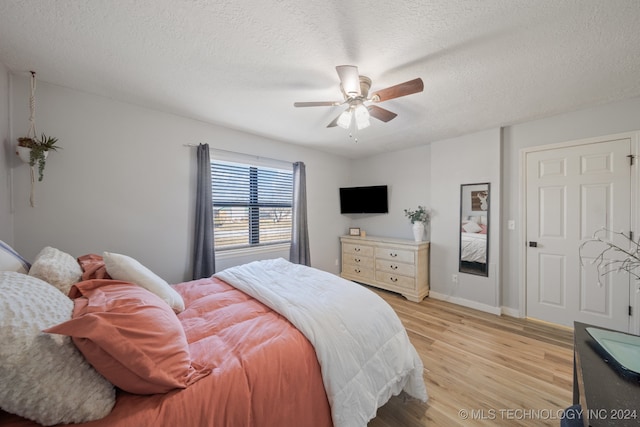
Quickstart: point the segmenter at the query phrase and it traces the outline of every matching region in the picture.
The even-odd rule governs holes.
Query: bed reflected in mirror
[[[460,231],[459,272],[484,276],[488,276],[489,230],[490,195],[490,183],[479,183],[475,184],[461,184],[460,201]]]

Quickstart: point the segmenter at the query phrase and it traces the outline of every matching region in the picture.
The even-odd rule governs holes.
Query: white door
[[[591,237],[595,231],[603,227],[617,231],[629,231],[631,226],[631,168],[629,158],[631,147],[631,139],[618,139],[535,152],[526,154],[526,245],[526,296],[527,316],[533,318],[569,326],[578,321],[623,331],[629,330],[629,278],[623,274],[608,274],[599,281],[595,265],[580,261],[579,249],[581,242]]]

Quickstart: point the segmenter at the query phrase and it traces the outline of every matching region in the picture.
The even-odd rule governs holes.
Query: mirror
[[[461,184],[460,201],[460,231],[459,272],[484,276],[488,276],[489,232],[490,200],[490,183],[479,183],[475,184]]]

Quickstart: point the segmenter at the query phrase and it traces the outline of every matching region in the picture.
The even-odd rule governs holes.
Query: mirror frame
[[[488,277],[489,273],[488,267],[489,263],[490,232],[491,190],[490,181],[481,183],[461,184],[460,189],[460,213],[458,225],[459,243],[459,272],[462,273]],[[465,187],[477,187],[480,186],[486,186],[486,190],[487,195],[486,200],[486,210],[480,206],[481,211],[486,211],[486,229],[485,262],[483,267],[481,263],[472,262],[474,263],[466,262],[462,260],[462,239],[463,235],[462,232],[463,212],[464,200],[465,196],[470,196],[472,190],[469,189],[465,191]],[[480,191],[486,191],[484,190],[480,189]]]

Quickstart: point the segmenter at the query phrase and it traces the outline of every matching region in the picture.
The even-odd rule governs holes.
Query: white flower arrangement
[[[601,284],[600,279],[603,276],[611,272],[619,272],[624,271],[637,280],[640,280],[640,238],[634,240],[630,234],[622,232],[616,232],[605,228],[601,228],[594,233],[592,238],[585,241],[580,245],[579,250],[581,263],[584,267],[584,261],[583,252],[586,246],[600,245],[602,248],[598,255],[589,263],[596,265],[598,273],[598,283]],[[628,249],[603,238],[609,233],[621,236],[628,242]],[[610,253],[615,256],[607,258],[604,257]],[[621,257],[615,255],[622,255]]]
[[[429,222],[429,211],[423,206],[419,205],[417,210],[410,210],[404,209],[405,216],[409,218],[412,224],[416,222],[422,222],[426,224]]]

